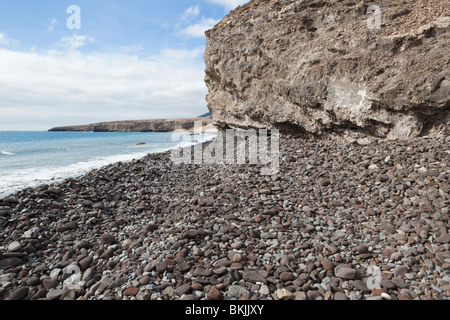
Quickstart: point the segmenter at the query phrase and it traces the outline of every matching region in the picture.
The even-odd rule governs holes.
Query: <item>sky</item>
[[[233,9],[250,0],[69,0],[0,0],[0,131],[33,131],[47,130],[56,126],[84,124],[106,121],[195,117],[208,112],[206,100],[207,89],[204,80],[204,68],[203,56],[206,45],[205,31],[211,28]]]

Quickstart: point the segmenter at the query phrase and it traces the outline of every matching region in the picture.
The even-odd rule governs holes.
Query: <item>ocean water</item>
[[[0,197],[5,196],[23,188],[56,181],[71,177],[79,176],[92,170],[115,162],[132,160],[141,158],[150,153],[163,152],[181,146],[185,146],[210,140],[215,137],[215,133],[202,133],[193,135],[188,132],[177,134],[178,141],[172,141],[173,134],[169,133],[105,133],[83,132],[4,132],[0,131]]]

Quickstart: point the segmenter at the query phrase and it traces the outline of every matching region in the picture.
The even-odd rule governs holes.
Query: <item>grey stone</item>
[[[398,276],[403,277],[408,271],[408,267],[403,265],[396,267],[393,272],[395,278],[400,277]]]
[[[180,300],[191,301],[200,300],[200,299],[197,295],[193,294],[185,294],[181,296]]]
[[[360,278],[360,273],[356,270],[350,268],[346,266],[340,265],[338,265],[334,270],[336,277],[348,280],[354,280]]]
[[[0,260],[0,267],[7,268],[11,268],[16,267],[22,264],[23,262],[23,260],[17,257],[10,257],[8,258],[7,258]]]
[[[27,287],[20,287],[16,289],[9,295],[8,300],[21,300],[27,296],[29,292],[29,288]]]
[[[89,256],[86,257],[79,261],[79,266],[82,272],[88,269],[93,261],[93,257],[89,255]]]
[[[189,231],[186,231],[184,234],[184,238],[188,239],[192,240],[190,239],[195,239],[197,237],[198,233],[197,231],[193,230]]]
[[[63,290],[61,289],[52,289],[47,293],[46,298],[49,300],[59,300],[61,297],[63,293]]]
[[[108,289],[114,289],[120,287],[127,282],[127,281],[126,277],[120,277],[112,282],[108,287]],[[106,284],[110,281],[108,280],[106,280],[105,283]],[[139,282],[135,285],[138,286],[139,286],[140,283]]]
[[[362,280],[352,280],[354,281],[350,281],[350,283],[356,290],[368,292],[369,291],[371,291],[367,286]]]
[[[30,286],[36,286],[40,284],[41,283],[41,279],[39,277],[33,276],[34,277],[30,277],[27,281],[27,285]]]
[[[55,187],[49,187],[47,190],[48,193],[53,193],[57,195],[61,194],[62,191],[61,188]]]
[[[228,292],[230,296],[237,298],[245,297],[249,298],[250,296],[250,291],[245,288],[239,285],[232,285],[228,288]]]
[[[406,284],[404,280],[400,278],[393,278],[391,281],[396,287],[401,288],[405,288],[406,286]]]
[[[92,268],[88,268],[83,274],[82,278],[81,279],[81,280],[86,282],[90,280],[94,277],[95,273],[93,269]]]
[[[96,291],[103,292],[112,284],[114,280],[109,276],[105,276],[100,280],[100,284],[97,289],[98,290]]]
[[[178,296],[182,296],[184,294],[190,293],[192,289],[191,285],[189,284],[184,284],[174,289],[173,293]]]
[[[162,294],[171,297],[174,295],[174,291],[173,287],[169,286],[168,286],[163,290]]]
[[[450,242],[450,235],[447,233],[445,233],[443,234],[437,238],[436,237],[436,242],[439,243],[446,244]]]
[[[164,273],[162,272],[166,271],[167,267],[166,263],[163,261],[158,261],[156,264],[155,268],[157,273]]]
[[[244,244],[241,240],[236,240],[235,242],[231,244],[231,248],[236,249],[234,250],[238,250],[241,249]]]
[[[146,285],[150,283],[151,281],[151,277],[147,275],[148,276],[143,276],[143,277],[139,279],[139,284],[142,285]]]
[[[325,187],[329,185],[330,185],[331,181],[330,183],[330,180],[321,178],[321,180],[320,178],[317,182],[317,184],[323,187]]]
[[[395,288],[395,284],[394,283],[393,284],[391,280],[387,279],[383,279],[380,281],[380,285],[384,288],[389,289],[393,289]]]
[[[75,300],[76,298],[76,291],[73,289],[67,289],[63,291],[61,298],[63,300]]]
[[[116,243],[117,243],[117,241],[115,237],[113,235],[109,234],[103,234],[100,238],[100,240],[103,244],[112,245]]]
[[[48,265],[44,263],[41,264],[34,269],[34,273],[38,273],[45,272],[49,270]]]
[[[16,252],[22,249],[22,247],[20,243],[16,241],[11,242],[8,246],[8,251],[12,252]]]
[[[283,272],[279,275],[279,279],[282,281],[286,282],[288,281],[292,281],[296,278],[295,277],[292,272],[286,271],[284,272]]]
[[[259,288],[259,293],[264,295],[268,295],[270,292],[270,290],[268,286],[266,285],[262,285],[260,289]]]
[[[445,251],[443,252],[437,252],[435,256],[438,261],[442,264],[444,264],[446,259],[450,259],[450,251]]]
[[[179,270],[179,271],[183,273],[189,271],[191,269],[191,265],[187,262],[184,262],[175,267]]]
[[[316,300],[320,297],[322,296],[319,291],[311,290],[309,290],[306,295],[307,295],[308,300]]]
[[[293,293],[294,297],[294,300],[308,300],[306,293],[303,291],[298,291],[300,292],[295,292]]]
[[[371,296],[369,297],[365,300],[372,301],[378,301],[383,300],[383,297],[381,296]]]
[[[292,260],[292,257],[288,255],[282,255],[280,259],[280,265],[284,266],[288,266]]]
[[[149,272],[155,269],[157,264],[161,261],[159,260],[155,260],[148,262],[146,266],[144,268],[144,272]]]
[[[201,267],[197,267],[194,272],[193,275],[195,276],[206,277],[210,277],[213,273],[213,271],[209,269],[205,269]]]
[[[216,268],[224,266],[227,267],[231,266],[232,262],[233,263],[232,261],[225,258],[225,259],[218,260],[215,265]]]
[[[254,270],[249,270],[251,271],[244,272],[243,277],[244,280],[249,282],[256,283],[261,282],[259,283],[267,284],[267,281],[261,274]]]
[[[223,266],[219,267],[213,270],[214,273],[218,275],[221,275],[226,273],[227,271],[227,267]],[[245,272],[244,274],[244,280],[245,278]]]
[[[48,290],[55,288],[58,284],[58,281],[55,279],[49,278],[47,278],[42,281],[44,282],[42,282],[45,289]]]
[[[345,293],[341,292],[336,292],[334,295],[334,300],[349,300],[348,296]]]
[[[356,248],[356,251],[361,254],[367,253],[369,250],[367,246],[360,246]]]

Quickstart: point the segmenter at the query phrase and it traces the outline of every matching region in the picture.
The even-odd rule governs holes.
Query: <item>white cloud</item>
[[[227,10],[231,10],[236,8],[237,6],[245,4],[246,3],[250,1],[248,0],[206,0],[209,2],[224,6]]]
[[[193,6],[186,9],[182,16],[182,20],[187,21],[194,19],[200,14],[200,11],[198,6]]]
[[[143,49],[144,48],[140,45],[133,45],[129,46],[123,46],[119,47],[119,51],[124,54],[135,54],[142,51]]]
[[[204,48],[200,47],[189,50],[185,49],[186,50],[180,49],[166,49],[162,51],[159,55],[151,57],[156,61],[163,62],[169,63],[171,61],[175,62],[192,61],[196,59],[197,58],[202,56],[204,51]]]
[[[65,37],[61,39],[61,42],[66,49],[77,49],[85,46],[89,43],[91,43],[95,41],[95,39],[91,37],[84,35],[77,35],[75,34],[70,37]]]
[[[204,81],[204,65],[200,61],[204,48],[196,48],[192,50],[181,50],[169,49],[148,58],[140,58],[135,55],[121,53],[111,54],[96,53],[86,54],[76,50],[60,51],[49,51],[19,52],[7,49],[0,49],[0,112],[1,117],[0,130],[45,130],[55,126],[118,120],[187,117],[196,116],[205,112],[206,108],[205,96],[207,91]]]
[[[57,24],[57,20],[58,19],[54,18],[44,24],[47,26],[47,31],[53,31],[54,28]]]
[[[9,40],[7,36],[8,35],[3,34],[5,33],[0,33],[0,45],[4,46],[8,46],[10,41]]]
[[[215,26],[219,21],[211,18],[205,18],[203,16],[201,22],[189,26],[179,32],[180,34],[185,35],[189,37],[203,37],[205,34],[205,32]]]
[[[7,47],[18,44],[19,42],[20,41],[10,38],[7,34],[3,33],[0,32],[0,46]]]

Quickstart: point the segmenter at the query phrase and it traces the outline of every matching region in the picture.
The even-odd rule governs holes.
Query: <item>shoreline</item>
[[[14,199],[0,200],[0,280],[9,286],[0,288],[0,299],[157,300],[237,300],[244,297],[253,300],[448,300],[450,296],[450,237],[448,233],[448,209],[450,205],[449,166],[450,138],[430,139],[415,139],[406,142],[384,141],[369,145],[283,136],[280,140],[280,172],[274,176],[260,176],[260,165],[175,165],[170,162],[170,152],[154,154],[126,163],[116,163],[54,185],[20,191]],[[75,268],[76,282],[75,288],[67,282],[69,268]],[[377,288],[368,288],[368,279],[374,280]]]
[[[174,147],[168,147],[161,150],[146,152],[140,152],[131,154],[115,155],[103,157],[103,162],[105,159],[120,158],[123,160],[111,160],[97,164],[100,160],[92,159],[88,161],[84,161],[83,163],[91,163],[91,165],[85,168],[82,167],[70,169],[65,169],[78,164],[79,163],[72,164],[68,166],[60,167],[53,169],[59,169],[57,175],[47,179],[38,179],[31,181],[28,185],[15,186],[11,187],[6,191],[0,191],[0,200],[1,200],[15,194],[17,192],[29,188],[36,188],[45,184],[53,184],[58,183],[70,178],[76,178],[84,175],[93,170],[96,170],[106,166],[112,165],[119,162],[130,162],[134,160],[138,160],[150,154],[170,152],[172,150],[181,146],[176,146]],[[192,145],[206,143],[215,139],[215,137],[208,137],[202,142],[192,141]],[[215,132],[202,132],[206,134],[212,134]],[[183,147],[188,146],[183,142]]]

